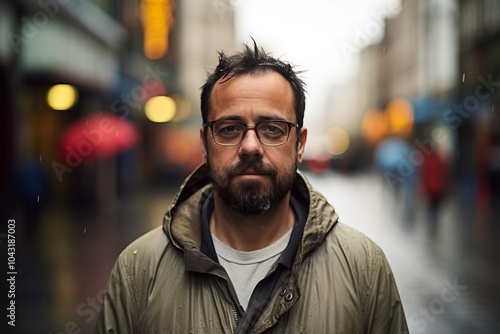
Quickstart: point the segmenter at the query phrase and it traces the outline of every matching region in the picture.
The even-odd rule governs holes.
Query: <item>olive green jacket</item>
[[[308,217],[292,269],[282,272],[263,312],[252,327],[238,315],[226,283],[229,279],[223,268],[201,252],[200,205],[212,188],[205,166],[202,166],[187,179],[165,215],[163,227],[152,230],[129,245],[120,255],[112,271],[97,324],[96,333],[271,333],[408,333],[407,326],[402,305],[391,270],[381,249],[363,234],[339,222],[335,210],[322,195],[315,191],[299,171],[296,185],[310,204]],[[249,303],[248,313],[252,311]]]

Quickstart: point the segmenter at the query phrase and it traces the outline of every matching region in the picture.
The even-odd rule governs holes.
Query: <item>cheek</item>
[[[230,164],[229,157],[230,156],[225,148],[223,147],[211,145],[209,144],[206,149],[206,161],[207,163],[213,171],[225,171]]]
[[[297,152],[296,148],[292,146],[287,150],[280,153],[271,153],[269,156],[271,164],[278,170],[282,172],[287,171],[291,169],[295,169],[297,165]]]

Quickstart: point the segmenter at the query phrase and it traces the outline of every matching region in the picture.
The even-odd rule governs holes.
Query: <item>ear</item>
[[[207,145],[205,133],[204,128],[202,127],[199,132],[200,134],[200,138],[199,136],[201,147],[202,147],[203,155],[205,163],[207,163]]]
[[[300,130],[300,135],[299,140],[297,146],[297,161],[299,164],[302,163],[305,146],[307,139],[307,128],[303,128],[301,129]]]

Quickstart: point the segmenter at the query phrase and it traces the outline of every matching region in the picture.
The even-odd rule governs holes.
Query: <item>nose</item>
[[[248,129],[240,145],[238,153],[239,151],[240,156],[257,156],[261,157],[263,154],[263,146],[259,140],[256,133],[254,129]]]

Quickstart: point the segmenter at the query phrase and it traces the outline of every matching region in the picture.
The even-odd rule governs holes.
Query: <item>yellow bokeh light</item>
[[[159,59],[165,55],[168,51],[169,45],[169,33],[174,23],[174,16],[175,0],[142,0],[140,4],[140,14],[143,27],[143,37],[144,41],[143,46],[145,56],[151,59]]]
[[[411,104],[405,99],[401,98],[397,98],[392,100],[388,105],[386,110],[390,126],[390,130],[393,135],[404,137],[406,138],[410,136],[413,130],[413,110]]]
[[[76,102],[78,97],[78,93],[75,87],[67,84],[59,84],[51,87],[47,94],[47,102],[50,107],[55,110],[66,110],[72,107]]]
[[[326,144],[326,148],[328,152],[332,155],[340,155],[346,152],[349,147],[350,143],[350,139],[349,135],[345,129],[338,127],[332,127],[327,131],[325,136]]]
[[[369,109],[365,114],[363,119],[362,128],[362,132],[364,136],[370,143],[375,144],[382,140],[386,136],[388,135],[389,127],[389,123],[386,114],[379,110],[375,109]]]
[[[145,113],[147,118],[151,121],[157,123],[163,123],[168,122],[173,119],[176,113],[176,105],[175,101],[171,97],[165,96],[155,96],[147,101],[145,105]]]

